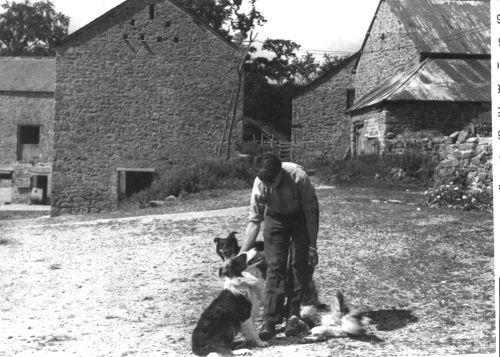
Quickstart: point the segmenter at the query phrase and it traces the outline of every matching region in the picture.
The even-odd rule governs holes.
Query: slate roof
[[[20,57],[0,57],[0,91],[29,92],[55,92],[55,80],[56,74],[55,67],[56,65],[55,58],[42,58]]]
[[[358,100],[347,112],[351,112],[387,101],[443,101],[466,102],[491,102],[491,61],[487,59],[426,59],[426,60],[386,81],[376,88]]]

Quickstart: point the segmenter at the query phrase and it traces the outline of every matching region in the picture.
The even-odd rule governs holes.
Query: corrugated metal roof
[[[481,0],[387,0],[393,11],[404,26],[420,52],[443,53],[490,54],[490,1]]]
[[[0,57],[0,91],[14,91],[37,92],[55,92],[55,58],[34,58]]]
[[[491,75],[490,60],[482,59],[428,59],[387,81],[358,100],[349,110],[350,112],[371,106],[386,101],[443,101],[466,102],[491,102]]]

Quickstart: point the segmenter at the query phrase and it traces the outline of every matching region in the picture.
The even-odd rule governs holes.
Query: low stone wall
[[[467,171],[467,187],[471,190],[481,190],[485,189],[492,190],[493,177],[492,164],[492,138],[487,138],[472,137],[463,142],[445,146],[440,153],[442,160],[436,168],[434,176],[436,183],[446,183],[457,171],[462,169]]]
[[[431,155],[438,160],[440,159],[440,153],[444,146],[451,144],[450,138],[443,136],[438,137],[413,137],[407,138],[399,137],[395,137],[391,139],[385,139],[385,148],[387,153],[397,154],[401,154],[408,151],[413,150]]]

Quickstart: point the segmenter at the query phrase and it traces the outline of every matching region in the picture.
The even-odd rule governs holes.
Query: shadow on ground
[[[413,315],[412,311],[408,310],[394,309],[382,309],[384,310],[368,311],[363,314],[371,319],[371,323],[377,330],[382,331],[391,331],[402,328],[406,326],[410,323],[414,323],[418,321],[417,317]]]

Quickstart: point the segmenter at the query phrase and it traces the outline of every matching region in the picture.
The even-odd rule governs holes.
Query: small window
[[[145,39],[145,34],[140,34],[139,37],[141,41],[144,41]]]
[[[179,37],[177,36],[176,35],[173,39],[174,42],[177,43],[179,42]]]
[[[20,126],[19,129],[19,142],[21,145],[28,144],[39,144],[40,140],[40,127],[38,126]]]
[[[355,89],[347,89],[346,96],[346,108],[349,109],[354,104],[355,96]]]
[[[154,4],[150,4],[149,7],[149,15],[150,19],[154,19],[155,15],[155,6]]]
[[[161,36],[157,37],[157,42],[162,42],[163,40]]]
[[[166,26],[167,28],[171,26],[171,22],[169,21],[168,20],[165,24],[165,28]]]
[[[128,39],[128,34],[123,34],[123,39],[126,40]]]
[[[130,20],[130,25],[135,26],[135,20],[133,19]]]

